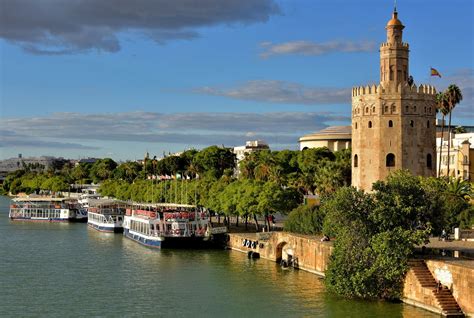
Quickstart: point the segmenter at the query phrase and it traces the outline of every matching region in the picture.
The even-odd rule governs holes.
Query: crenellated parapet
[[[385,88],[380,84],[376,86],[375,84],[370,85],[353,87],[352,90],[352,97],[356,97],[366,95],[384,94],[403,93],[412,93],[430,95],[436,95],[437,92],[435,87],[431,85],[421,84],[418,87],[415,83],[411,86],[405,84],[399,83],[397,86],[391,85]]]
[[[382,42],[380,46],[381,48],[386,47],[396,47],[394,46],[406,48],[408,49],[409,48],[409,44],[404,42],[400,43],[398,43],[395,45],[391,43],[387,42]]]

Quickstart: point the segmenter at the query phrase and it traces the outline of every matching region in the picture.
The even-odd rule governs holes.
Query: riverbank
[[[404,282],[403,296],[401,300],[406,303],[438,314],[449,315],[451,310],[457,305],[461,308],[465,315],[469,317],[474,317],[474,270],[473,261],[451,257],[437,258],[432,255],[426,255],[420,262],[411,262],[410,267]],[[282,260],[290,261],[298,268],[322,276],[327,268],[333,247],[331,242],[321,242],[321,237],[301,235],[283,232],[269,232],[265,233],[230,233],[227,246],[233,250],[248,254],[253,253],[258,253],[259,257],[278,263]],[[436,291],[437,281],[449,287],[449,295],[445,289],[442,296]],[[452,243],[451,248],[455,247],[457,243]],[[420,265],[424,271],[420,273]],[[462,242],[464,249],[466,244]],[[449,300],[450,294],[453,300]]]

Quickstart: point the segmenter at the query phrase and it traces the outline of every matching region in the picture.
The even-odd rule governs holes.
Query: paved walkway
[[[471,253],[474,253],[474,242],[470,241],[454,241],[456,240],[448,241],[444,241],[440,240],[437,238],[430,238],[430,243],[425,245],[428,248],[433,248],[450,250],[454,250]]]

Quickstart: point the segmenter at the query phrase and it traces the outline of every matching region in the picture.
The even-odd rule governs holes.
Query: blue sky
[[[393,1],[371,0],[352,1],[332,0],[304,1],[240,0],[124,1],[99,1],[2,0],[0,7],[0,160],[21,154],[25,156],[50,155],[74,158],[93,156],[123,160],[141,158],[145,150],[158,155],[190,148],[201,148],[213,144],[235,146],[252,139],[265,139],[273,149],[297,149],[298,136],[332,125],[350,124],[350,87],[379,82],[379,46],[386,36],[384,27],[391,16]],[[460,86],[464,94],[464,100],[453,113],[455,124],[474,125],[474,49],[473,34],[474,2],[470,0],[398,0],[399,19],[405,24],[404,41],[410,43],[410,72],[417,84],[427,83],[443,89],[452,82]],[[429,76],[430,66],[437,68],[443,77],[439,79]]]

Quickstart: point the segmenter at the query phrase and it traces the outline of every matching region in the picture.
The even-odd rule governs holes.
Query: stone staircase
[[[423,260],[419,259],[411,259],[408,263],[416,278],[423,288],[431,289],[432,294],[436,300],[437,305],[441,309],[443,316],[452,317],[465,317],[461,309],[453,296],[451,292],[447,287],[443,286],[438,287],[438,284]]]

